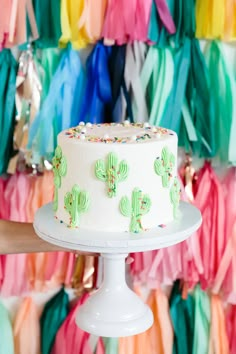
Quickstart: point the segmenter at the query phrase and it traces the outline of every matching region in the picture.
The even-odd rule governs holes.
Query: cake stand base
[[[153,324],[153,315],[148,306],[144,304],[141,300],[127,285],[125,279],[125,259],[128,254],[102,254],[104,265],[104,278],[100,289],[95,292],[78,311],[76,318],[77,325],[85,331],[96,335],[108,337],[120,337],[134,335],[147,330]]]
[[[188,238],[192,233],[198,229],[201,224],[202,219],[199,210],[191,204],[184,202],[180,202],[180,215],[179,219],[167,225],[161,225],[151,230],[146,231],[140,234],[134,234],[127,232],[112,233],[81,229],[77,230],[70,229],[64,224],[55,219],[51,203],[44,206],[37,211],[35,215],[34,225],[35,231],[40,237],[46,241],[65,248],[90,252],[101,253],[104,263],[103,281],[101,287],[90,296],[86,303],[82,305],[77,314],[76,318],[76,322],[79,327],[88,332],[100,336],[115,337],[135,335],[148,329],[153,324],[153,316],[151,311],[131,289],[127,286],[125,278],[125,259],[130,252],[138,252],[158,249],[176,244]]]

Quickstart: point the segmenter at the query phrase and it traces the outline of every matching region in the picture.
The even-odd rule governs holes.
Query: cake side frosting
[[[66,162],[66,174],[60,178],[60,186],[57,190],[57,204],[56,217],[68,225],[94,230],[115,232],[126,231],[139,232],[143,230],[156,227],[160,224],[165,224],[172,221],[178,207],[178,186],[174,183],[176,175],[177,147],[177,137],[175,133],[166,129],[137,124],[125,124],[113,125],[92,125],[75,127],[59,134],[58,139],[58,145]],[[86,194],[89,204],[83,213],[79,213],[77,226],[72,220],[71,208],[67,201],[78,205],[79,197],[71,194],[68,200],[68,195],[77,185],[81,191]],[[76,211],[78,215],[78,206]]]

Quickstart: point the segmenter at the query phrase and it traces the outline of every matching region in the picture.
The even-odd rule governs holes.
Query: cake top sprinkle
[[[152,126],[148,122],[142,123],[130,123],[129,121],[125,121],[122,123],[114,123],[94,124],[81,122],[78,126],[69,129],[62,132],[65,136],[71,139],[76,139],[82,142],[104,143],[109,144],[111,143],[124,144],[144,143],[152,140],[161,139],[170,135],[174,135],[174,132],[164,128]]]

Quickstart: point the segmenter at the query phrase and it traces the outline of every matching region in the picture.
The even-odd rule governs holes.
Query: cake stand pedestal
[[[35,214],[34,227],[35,231],[40,238],[50,243],[72,250],[100,253],[104,263],[103,281],[101,287],[95,292],[90,297],[79,310],[76,317],[76,322],[78,326],[87,332],[100,336],[111,337],[120,337],[134,335],[145,331],[153,324],[153,314],[149,308],[127,285],[125,278],[125,259],[130,252],[140,252],[159,249],[173,245],[181,242],[188,238],[192,233],[198,229],[202,221],[201,214],[197,208],[190,204],[185,202],[180,202],[180,218],[167,225],[162,225],[139,234],[134,234],[127,232],[116,232],[112,233],[81,229],[74,230],[69,228],[64,224],[55,219],[53,210],[52,203],[46,205],[39,209]]]

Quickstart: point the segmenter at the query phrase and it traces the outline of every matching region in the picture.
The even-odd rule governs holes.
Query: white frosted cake
[[[107,124],[95,125],[82,123],[78,126],[62,132],[58,135],[58,143],[53,160],[54,182],[55,187],[54,200],[54,206],[55,216],[58,220],[73,228],[79,228],[109,232],[127,232],[138,233],[171,222],[177,216],[180,196],[180,188],[177,176],[177,135],[172,131],[163,128],[153,127],[148,124],[132,124],[125,122],[121,124]]]

